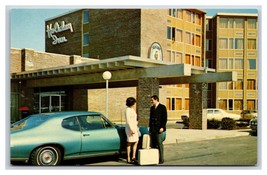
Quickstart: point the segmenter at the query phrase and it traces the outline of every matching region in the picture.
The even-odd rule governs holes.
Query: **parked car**
[[[10,155],[11,161],[25,161],[33,165],[59,165],[62,160],[73,159],[103,155],[118,155],[126,150],[126,141],[125,128],[114,124],[99,112],[59,112],[57,113],[45,113],[32,115],[12,124],[10,130]],[[142,135],[148,133],[148,127],[141,127],[140,130]]]
[[[235,114],[229,113],[224,110],[220,109],[214,109],[211,108],[207,109],[207,119],[210,120],[214,119],[217,120],[221,121],[222,119],[227,117],[230,118],[234,119],[235,120],[240,120],[241,116],[237,114]],[[183,121],[188,121],[189,115],[190,114],[183,114],[182,113],[181,118]]]
[[[256,115],[258,115],[256,110],[243,110],[241,113],[241,119],[244,120],[248,120],[249,121],[254,118],[258,116]]]
[[[221,121],[222,119],[228,117],[226,118],[230,118],[234,120],[240,120],[241,116],[237,114],[235,114],[229,113],[224,110],[220,109],[207,109],[207,119],[210,120],[214,119],[217,120]]]
[[[251,119],[249,123],[249,125],[252,130],[253,131],[257,132],[257,117],[256,117],[252,119]]]

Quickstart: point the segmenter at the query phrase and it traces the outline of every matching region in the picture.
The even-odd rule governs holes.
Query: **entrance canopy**
[[[89,88],[104,87],[105,80],[101,77],[104,71],[109,71],[113,74],[110,80],[110,87],[124,87],[137,86],[138,82],[137,80],[141,78],[159,78],[159,85],[174,84],[201,83],[205,82],[209,83],[227,81],[237,81],[237,72],[215,72],[215,69],[199,67],[186,64],[182,64],[168,63],[161,61],[147,59],[134,56],[124,56],[109,59],[65,66],[59,67],[41,69],[16,73],[12,73],[12,80],[26,80],[27,87],[44,87],[55,86],[78,85],[85,85]]]

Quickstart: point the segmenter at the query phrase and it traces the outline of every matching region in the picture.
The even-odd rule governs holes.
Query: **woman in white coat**
[[[126,103],[127,109],[126,107],[125,115],[126,125],[125,130],[127,137],[127,163],[134,163],[136,160],[136,152],[139,139],[138,131],[139,131],[137,118],[137,114],[135,110],[135,106],[136,102],[135,98],[131,97],[129,97],[128,99],[127,97]],[[131,151],[132,149],[132,153]],[[132,155],[132,159],[131,157]]]

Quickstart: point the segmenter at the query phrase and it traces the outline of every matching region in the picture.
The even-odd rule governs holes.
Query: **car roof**
[[[31,116],[34,116],[41,115],[48,116],[50,118],[56,118],[72,116],[81,115],[99,115],[102,113],[91,111],[68,111],[66,112],[61,112],[45,113],[35,114]]]

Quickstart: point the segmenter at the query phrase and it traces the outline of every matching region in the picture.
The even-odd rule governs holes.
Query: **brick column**
[[[137,112],[140,126],[148,126],[149,124],[150,107],[151,105],[150,100],[152,95],[159,95],[159,82],[157,78],[143,78],[138,80],[137,95]]]
[[[79,111],[77,110],[84,111],[88,111],[88,89],[75,89],[74,87],[73,92],[73,110],[76,111],[74,110]]]
[[[34,68],[34,50],[30,49],[22,49],[21,54],[21,70],[22,72],[25,71],[33,70]]]
[[[203,130],[207,129],[207,90],[208,84],[206,83],[196,83],[194,84],[190,84],[189,97],[190,95],[189,114],[190,121],[189,124],[189,128],[192,129],[203,129]]]

